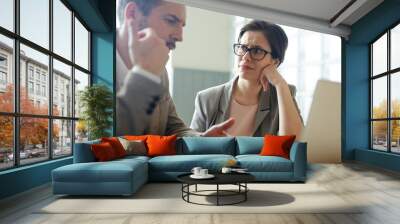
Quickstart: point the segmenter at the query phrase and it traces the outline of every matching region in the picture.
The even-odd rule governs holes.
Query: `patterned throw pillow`
[[[119,140],[125,150],[127,155],[135,155],[146,156],[147,154],[147,150],[144,141],[138,140],[127,140],[123,138],[119,137]]]

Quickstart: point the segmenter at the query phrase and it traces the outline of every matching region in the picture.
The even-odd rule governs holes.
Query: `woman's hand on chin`
[[[261,72],[260,78],[260,82],[263,87],[263,90],[266,91],[268,87],[268,82],[270,82],[274,87],[278,88],[278,87],[283,85],[287,85],[286,81],[285,80],[277,70],[277,66],[273,63],[271,63],[271,64],[263,68]]]

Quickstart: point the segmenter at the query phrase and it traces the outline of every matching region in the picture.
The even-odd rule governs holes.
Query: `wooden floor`
[[[29,224],[74,223],[95,224],[99,223],[110,224],[159,224],[187,224],[215,224],[226,223],[233,224],[244,223],[248,224],[257,223],[302,223],[306,224],[321,223],[359,223],[400,224],[400,174],[390,172],[356,163],[345,163],[347,164],[311,165],[308,175],[308,182],[319,184],[350,203],[362,201],[368,205],[360,213],[354,214],[235,214],[122,214],[34,214],[35,209],[54,200],[49,184],[0,202],[0,223],[25,223]]]

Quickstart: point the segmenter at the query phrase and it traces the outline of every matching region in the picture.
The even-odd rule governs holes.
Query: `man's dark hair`
[[[283,29],[278,25],[264,21],[258,20],[254,20],[242,27],[239,34],[238,41],[239,42],[244,33],[248,31],[258,31],[262,32],[264,36],[268,41],[271,47],[271,51],[272,51],[271,55],[273,59],[278,59],[280,65],[284,60],[285,52],[288,46],[288,39]]]
[[[119,0],[118,13],[118,17],[120,22],[123,23],[124,21],[124,10],[128,3],[133,2],[137,5],[139,10],[143,13],[144,16],[148,16],[153,8],[159,5],[162,1],[163,0]]]

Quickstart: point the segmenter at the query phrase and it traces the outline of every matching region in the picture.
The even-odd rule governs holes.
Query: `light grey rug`
[[[315,184],[294,184],[290,183],[286,184],[267,184],[263,183],[257,184],[249,184],[248,200],[240,204],[225,206],[209,206],[190,204],[182,200],[181,195],[181,185],[177,183],[150,183],[142,187],[134,196],[128,197],[72,197],[68,196],[60,197],[39,209],[36,213],[77,213],[82,214],[91,213],[95,214],[131,213],[360,213],[359,205],[351,204],[320,186]],[[215,197],[210,196],[206,197],[201,197],[193,196],[191,200],[202,203],[215,203]],[[214,185],[201,185],[198,190],[216,189]],[[229,202],[239,198],[231,197],[226,197],[222,202]],[[223,189],[234,188],[225,185]]]

